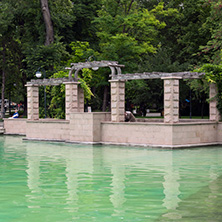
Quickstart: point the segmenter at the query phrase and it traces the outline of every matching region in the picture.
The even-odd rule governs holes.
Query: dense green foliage
[[[198,70],[199,72],[203,72],[206,73],[205,77],[206,81],[212,84],[216,84],[218,90],[216,98],[217,100],[217,107],[220,113],[220,114],[222,118],[222,64],[218,65],[212,64],[205,64],[200,68]],[[210,98],[213,99],[215,98]]]
[[[84,62],[90,57],[97,60],[113,60],[125,65],[123,73],[159,71],[173,72],[191,70],[196,66],[200,66],[208,62],[220,65],[222,44],[221,43],[221,20],[222,0],[188,0],[184,1],[178,0],[112,0],[48,0],[54,34],[53,43],[45,45],[46,30],[41,7],[40,0],[2,0],[0,4],[0,69],[1,91],[2,97],[9,98],[16,102],[23,102],[26,108],[26,82],[35,77],[35,72],[39,69],[45,69],[47,78],[68,76],[63,67],[69,66],[71,62]],[[93,110],[101,110],[105,111],[110,109],[109,81],[110,69],[102,68],[97,71],[89,70],[83,70],[80,74],[80,80],[84,89],[86,98],[85,103],[91,106]],[[163,107],[163,94],[162,81],[142,81],[126,82],[126,107],[131,110],[133,106],[139,107],[141,113],[148,108],[161,111]],[[47,87],[47,115],[56,118],[64,118],[64,85],[55,87]],[[202,81],[186,82],[181,82],[181,88],[184,92],[181,96],[182,103],[188,97],[191,89],[193,97],[193,103],[204,105],[207,99],[208,88],[206,82]],[[43,113],[43,89],[40,87],[40,113]],[[220,82],[216,76],[213,81]]]

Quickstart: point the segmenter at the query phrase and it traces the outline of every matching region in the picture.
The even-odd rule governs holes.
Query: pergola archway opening
[[[125,106],[126,111],[130,111],[135,117],[140,117],[140,122],[141,121],[145,121],[144,117],[148,117],[152,118],[156,117],[160,118],[163,114],[163,108],[164,110],[163,103],[163,81],[160,79],[141,79],[137,80],[128,80],[126,81],[125,100],[126,108]],[[139,120],[138,118],[137,118],[138,122]]]
[[[189,79],[181,79],[179,82],[179,93],[180,97],[179,104],[179,113],[180,119],[209,119],[209,88],[207,94],[205,90],[202,89],[209,86],[209,84],[203,82],[202,78],[200,78],[195,80]],[[193,89],[194,85],[199,88]]]

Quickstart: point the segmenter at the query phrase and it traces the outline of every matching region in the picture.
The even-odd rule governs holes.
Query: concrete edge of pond
[[[150,148],[170,149],[181,149],[194,148],[203,147],[218,146],[222,145],[222,143],[218,142],[210,143],[190,144],[178,145],[161,145],[143,144],[124,143],[118,143],[100,142],[91,142],[73,141],[58,140],[48,139],[30,138],[24,137],[26,138],[21,138],[25,141],[29,141],[44,142],[57,142],[70,144],[74,144],[93,145],[103,145],[120,146],[124,147],[128,146],[131,147]]]

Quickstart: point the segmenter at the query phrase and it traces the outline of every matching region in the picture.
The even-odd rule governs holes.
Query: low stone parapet
[[[42,140],[55,141],[68,141],[69,139],[69,121],[65,120],[49,119],[39,119],[41,120],[33,121],[31,120],[27,121],[27,128],[26,135],[26,139]]]
[[[101,140],[102,143],[116,144],[131,145],[136,145],[154,147],[176,148],[214,145],[221,144],[222,140],[222,131],[222,124],[217,125],[219,123],[208,121],[210,122],[185,122],[176,124],[156,123],[141,122],[127,123],[109,123],[103,122],[101,127],[102,131]]]
[[[19,135],[26,135],[26,120],[28,119],[24,118],[20,118],[10,119],[4,118],[4,127],[5,131],[4,134]]]

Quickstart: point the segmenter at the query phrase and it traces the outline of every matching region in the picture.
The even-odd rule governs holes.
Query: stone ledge
[[[73,144],[93,145],[103,145],[122,146],[128,146],[132,147],[145,148],[149,149],[152,148],[171,149],[181,149],[194,148],[206,146],[217,146],[222,145],[222,142],[208,143],[189,144],[179,145],[161,145],[143,144],[125,143],[121,143],[103,142],[90,142],[74,141],[58,140],[48,139],[30,138],[23,138],[23,140],[28,141],[54,142],[59,142]]]
[[[52,139],[48,139],[34,138],[29,138],[25,137],[24,139],[23,137],[23,140],[28,141],[36,141],[51,142],[67,142],[64,140]]]
[[[141,144],[125,143],[117,143],[105,142],[100,143],[103,145],[107,145],[122,146],[129,146],[145,148],[154,148],[171,149],[178,149],[193,148],[207,146],[217,146],[222,145],[222,142],[209,143],[193,144],[176,145],[159,145],[145,144]]]
[[[157,119],[152,122],[152,120],[144,122],[140,121],[136,122],[117,122],[105,121],[107,122],[102,121],[101,123],[103,124],[107,124],[124,125],[122,124],[131,125],[153,125],[170,126],[175,126],[192,125],[211,125],[218,124],[218,122],[216,121],[206,121],[202,122],[194,121],[192,122],[188,120],[187,122],[179,120],[179,122],[175,123],[164,123],[162,118],[162,122],[158,121],[160,119]]]
[[[4,133],[4,135],[17,136],[26,136],[26,134],[14,133]]]
[[[17,118],[11,119],[7,118],[3,118],[4,121],[27,121],[27,119],[25,118]]]
[[[63,120],[59,119],[41,119],[37,120],[27,120],[27,123],[55,123],[64,124],[68,124],[71,122],[68,120],[61,119]]]

